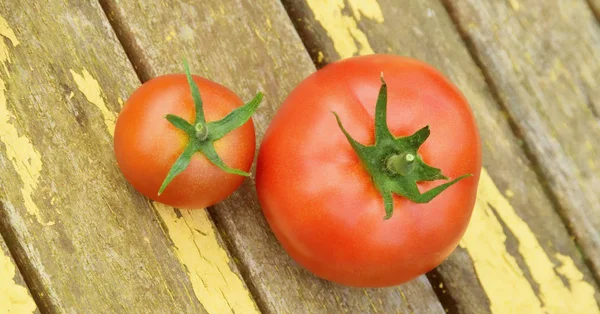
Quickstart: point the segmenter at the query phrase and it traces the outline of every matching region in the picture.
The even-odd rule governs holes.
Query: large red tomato
[[[238,96],[223,86],[198,76],[190,76],[188,81],[183,73],[157,77],[145,83],[130,96],[117,120],[114,141],[114,146],[117,162],[126,179],[141,193],[154,200],[180,208],[201,208],[215,204],[230,195],[242,182],[253,161],[255,150],[255,136],[254,127],[250,116],[260,101],[261,94],[246,106]],[[192,95],[190,85],[195,83],[201,94],[196,100]],[[158,195],[162,184],[164,189],[163,193]]]
[[[292,92],[277,113],[265,136],[259,152],[256,180],[258,196],[268,223],[286,251],[301,265],[320,277],[349,286],[376,287],[396,285],[412,279],[436,267],[455,249],[467,226],[474,206],[481,163],[480,139],[471,109],[460,91],[435,69],[420,61],[389,55],[372,55],[343,60],[329,65],[308,77]],[[338,124],[333,112],[340,116]],[[382,84],[381,74],[388,85]]]

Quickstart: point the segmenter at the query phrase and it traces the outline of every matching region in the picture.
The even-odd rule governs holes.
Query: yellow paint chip
[[[324,59],[324,55],[322,51],[318,51],[317,61],[318,63],[322,63]]]
[[[208,313],[259,313],[253,300],[242,279],[232,270],[227,252],[219,244],[214,228],[205,210],[177,210],[159,203],[153,203],[156,209],[167,226],[169,236],[175,245],[176,254],[181,263],[187,268],[192,284],[196,296]]]
[[[514,197],[514,192],[512,190],[508,189],[506,189],[505,192],[505,194],[507,198],[511,198]]]
[[[39,209],[33,199],[33,194],[38,186],[38,182],[42,168],[42,161],[39,153],[32,144],[29,138],[24,135],[20,135],[17,129],[11,121],[15,119],[14,115],[10,112],[7,105],[6,90],[6,84],[0,77],[0,141],[6,146],[6,155],[21,179],[23,184],[21,191],[24,205],[28,213],[34,215],[39,223],[46,225],[54,225],[53,221],[45,223],[41,217]],[[14,33],[9,27],[5,19],[0,16],[0,34],[9,39],[14,46],[18,45],[19,43]],[[0,62],[7,72],[5,64],[10,61],[8,47],[4,44],[4,40],[0,39]]]
[[[342,59],[350,57],[356,54],[365,55],[374,53],[371,47],[367,37],[358,27],[356,18],[362,16],[373,18],[378,22],[383,20],[380,7],[375,0],[355,0],[351,1],[352,10],[355,17],[343,15],[342,11],[345,7],[344,0],[307,0],[307,3],[312,11],[316,19],[324,28],[333,42],[334,47],[336,51]]]
[[[0,35],[8,39],[11,43],[14,48],[20,44],[13,30],[9,26],[7,21],[0,15]],[[9,49],[4,40],[0,37],[0,62],[4,68],[6,73],[8,74],[8,70],[5,63],[10,63],[11,61],[9,53]]]
[[[84,95],[88,101],[97,107],[100,111],[104,119],[107,130],[112,137],[114,134],[116,119],[116,114],[108,109],[102,96],[102,90],[97,80],[84,68],[81,75],[74,71],[70,70],[72,76],[79,89]]]
[[[600,313],[598,306],[595,300],[593,287],[583,280],[583,276],[570,257],[558,254],[556,256],[562,264],[556,271],[554,265],[525,221],[520,218],[508,201],[500,192],[485,169],[482,169],[476,204],[471,222],[459,246],[466,249],[473,261],[479,280],[489,299],[492,313],[578,313],[587,314]],[[504,231],[492,208],[496,210],[498,215],[518,241],[518,252],[522,257],[533,279],[539,287],[539,296],[537,295],[513,256],[507,251]],[[568,286],[562,282],[557,272],[565,276],[568,281]]]
[[[0,248],[0,313],[33,313],[37,308],[35,303],[29,293],[27,288],[16,283],[14,279],[16,272],[15,266],[10,258],[4,254]]]

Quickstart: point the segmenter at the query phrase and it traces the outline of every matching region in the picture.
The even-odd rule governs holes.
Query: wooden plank
[[[100,6],[95,2],[65,1],[33,2],[8,1],[1,3],[0,78],[0,180],[5,183],[0,191],[0,222],[32,288],[43,312],[230,313],[252,313],[258,310],[205,211],[181,211],[156,204],[156,209],[127,184],[118,169],[112,153],[112,136],[116,114],[122,102],[140,83]]]
[[[0,313],[40,313],[24,281],[13,260],[3,239],[0,236]],[[0,33],[3,30],[2,25],[0,25]]]
[[[436,284],[440,298],[448,310],[457,310],[461,313],[598,313],[598,289],[559,216],[554,209],[523,150],[519,147],[518,142],[477,67],[463,43],[444,7],[438,1],[356,0],[349,1],[285,0],[285,4],[315,62],[322,64],[353,55],[375,52],[387,52],[419,58],[437,67],[459,86],[469,101],[475,113],[483,140],[484,164],[476,204],[470,225],[458,249],[430,277]]]
[[[254,119],[259,139],[261,138],[275,110],[293,87],[315,69],[280,3],[274,0],[246,1],[213,1],[191,2],[170,0],[138,1],[102,1],[108,15],[142,76],[146,78],[164,73],[181,72],[181,60],[185,56],[190,60],[193,71],[230,87],[244,99],[249,99],[259,89],[266,93],[266,102],[260,107]],[[315,278],[294,264],[273,237],[258,206],[252,180],[247,180],[237,193],[211,210],[211,214],[238,257],[243,273],[258,296],[262,310],[274,313],[304,313],[375,312],[390,313],[394,312],[435,313],[444,312],[425,277],[399,288],[381,289],[355,289],[338,286]]]
[[[600,27],[585,1],[554,0],[550,1],[521,0],[505,1],[465,1],[446,1],[459,26],[490,83],[497,91],[497,95],[513,121],[540,169],[572,233],[583,250],[584,256],[593,267],[596,277],[600,279],[600,186]]]

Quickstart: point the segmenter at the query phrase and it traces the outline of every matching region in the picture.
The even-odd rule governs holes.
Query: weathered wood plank
[[[0,313],[40,313],[24,281],[13,260],[3,239],[0,236]],[[0,20],[0,33],[9,28],[3,28]]]
[[[156,209],[128,185],[118,170],[112,151],[112,136],[116,115],[122,102],[140,83],[100,6],[95,2],[65,1],[33,2],[10,1],[1,3],[0,72],[0,180],[4,182],[0,194],[0,222],[37,298],[42,311],[55,312],[234,313],[258,312],[251,297],[205,211],[180,211],[156,204]]]
[[[489,80],[532,154],[560,207],[561,213],[595,272],[600,279],[600,181],[600,27],[584,0],[573,1],[561,0],[542,1],[528,0],[498,1],[464,1],[447,1],[447,5]]]
[[[258,90],[266,92],[266,101],[259,109],[254,119],[260,139],[278,105],[295,85],[315,69],[280,3],[274,0],[246,1],[182,1],[166,0],[140,1],[108,0],[102,2],[142,77],[147,78],[164,73],[181,71],[181,60],[185,55],[190,61],[193,71],[230,87],[246,100]],[[211,209],[211,213],[239,259],[243,273],[260,299],[261,308],[268,312],[279,313],[305,313],[373,312],[432,313],[444,312],[425,277],[399,288],[381,289],[355,289],[342,287],[315,278],[294,264],[273,237],[258,206],[252,181],[248,179],[240,190],[227,200]]]
[[[431,276],[442,300],[451,299],[443,305],[463,313],[599,313],[597,287],[552,203],[547,197],[529,161],[496,102],[442,4],[437,1],[353,0],[349,1],[285,0],[285,4],[315,62],[322,64],[353,55],[375,52],[387,52],[411,56],[433,64],[457,84],[470,102],[476,116],[484,144],[484,170],[481,176],[477,202],[470,225],[458,249]]]

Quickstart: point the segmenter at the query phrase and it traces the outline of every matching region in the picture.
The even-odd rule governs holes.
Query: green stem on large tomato
[[[264,96],[260,91],[252,100],[241,107],[237,108],[231,112],[225,117],[218,121],[206,122],[203,108],[203,104],[199,89],[197,85],[193,80],[186,59],[184,63],[185,72],[191,91],[196,113],[194,121],[190,123],[181,117],[169,114],[165,117],[170,123],[187,134],[189,138],[189,142],[183,152],[173,165],[163,182],[157,194],[161,195],[170,182],[178,175],[185,170],[194,154],[201,153],[213,164],[228,173],[244,176],[249,176],[249,173],[228,167],[219,156],[214,147],[214,142],[218,140],[230,132],[246,123],[251,117],[258,107]]]
[[[461,176],[422,193],[418,189],[417,182],[421,181],[448,180],[449,178],[443,175],[440,169],[428,166],[417,153],[418,149],[430,135],[429,125],[424,127],[409,136],[396,138],[390,131],[387,124],[387,86],[382,75],[381,79],[382,85],[380,89],[376,104],[375,119],[375,144],[371,146],[365,146],[353,139],[344,127],[337,113],[333,113],[341,130],[356,153],[367,171],[371,176],[376,187],[382,195],[386,214],[384,218],[389,220],[393,213],[393,194],[397,194],[417,203],[427,203],[449,187],[462,179],[473,175],[469,174]]]

